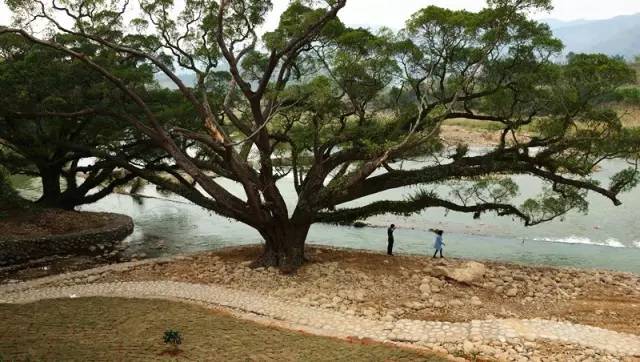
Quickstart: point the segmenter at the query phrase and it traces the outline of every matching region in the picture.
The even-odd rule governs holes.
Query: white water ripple
[[[605,245],[607,246],[619,248],[622,248],[627,247],[615,238],[610,238],[605,241]]]
[[[618,248],[625,248],[626,246],[618,240],[614,238],[610,238],[604,241],[594,241],[586,237],[572,235],[572,236],[561,238],[535,238],[534,240],[538,241],[542,241],[558,243],[591,245],[611,247]],[[633,243],[638,247],[640,247],[640,241]]]

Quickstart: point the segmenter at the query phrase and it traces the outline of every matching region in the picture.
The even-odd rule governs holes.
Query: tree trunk
[[[41,166],[39,169],[42,185],[42,196],[35,202],[38,204],[47,207],[69,210],[74,210],[77,205],[81,204],[86,191],[82,191],[76,187],[69,187],[69,181],[67,181],[66,189],[62,191],[61,176],[62,174],[61,167],[51,166]]]
[[[263,252],[259,258],[251,265],[254,267],[279,267],[283,273],[291,273],[296,271],[305,261],[304,250],[306,238],[311,224],[294,224],[288,221],[287,223],[271,225],[263,230],[259,230],[265,241]]]
[[[42,196],[37,201],[37,203],[48,207],[52,207],[61,208],[60,202],[61,200],[61,193],[60,172],[55,170],[40,168],[39,172],[41,177],[42,187]]]

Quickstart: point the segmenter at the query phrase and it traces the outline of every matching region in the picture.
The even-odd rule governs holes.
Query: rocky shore
[[[283,276],[275,269],[251,269],[247,266],[260,251],[256,246],[201,254],[169,262],[144,264],[121,271],[106,271],[89,279],[68,280],[60,284],[160,281],[182,282],[203,285],[217,285],[235,290],[257,293],[266,297],[350,316],[386,323],[396,323],[403,320],[450,323],[501,320],[541,320],[590,326],[633,335],[640,335],[640,276],[628,273],[541,267],[450,259],[433,259],[415,256],[393,256],[351,250],[309,247],[308,254],[311,262],[293,276]],[[414,343],[433,350],[468,359],[479,357],[492,360],[576,360],[634,360],[616,349],[599,349],[551,339],[504,338],[487,340],[480,339],[448,342],[444,339],[425,340]]]

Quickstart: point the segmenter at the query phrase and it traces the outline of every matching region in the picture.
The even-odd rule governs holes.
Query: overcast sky
[[[443,7],[476,11],[485,5],[485,0],[348,0],[347,5],[340,13],[341,19],[350,25],[367,25],[378,26],[382,25],[394,28],[401,28],[404,22],[412,13],[421,8],[431,4]],[[551,18],[563,20],[592,19],[605,19],[620,15],[640,13],[640,0],[553,0],[555,10],[549,14],[534,14],[535,18]],[[267,28],[272,28],[277,22],[278,16],[273,16],[282,12],[289,0],[274,0],[274,14],[267,19]],[[0,24],[8,24],[10,20],[10,14],[5,4],[4,0],[0,0]]]

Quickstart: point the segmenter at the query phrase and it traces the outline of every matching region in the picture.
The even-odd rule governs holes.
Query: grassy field
[[[52,300],[23,305],[0,305],[0,319],[2,323],[0,342],[0,361],[118,361],[179,360],[208,361],[444,361],[438,357],[422,354],[415,351],[379,344],[352,343],[340,340],[309,335],[260,325],[197,306],[169,301],[113,298],[82,298],[76,299]],[[179,355],[170,354],[171,349],[163,344],[162,337],[166,329],[173,329],[181,332],[183,340]]]

